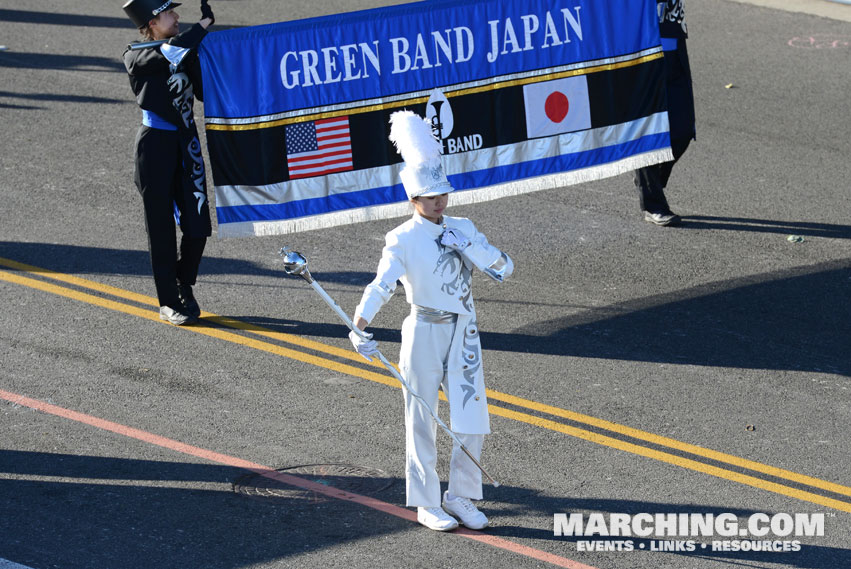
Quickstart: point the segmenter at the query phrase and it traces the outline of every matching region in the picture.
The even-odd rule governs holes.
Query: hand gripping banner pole
[[[365,338],[365,333],[356,327],[348,316],[312,276],[308,270],[306,258],[298,252],[290,251],[288,247],[280,249],[280,254],[284,259],[284,270],[289,275],[302,276],[312,287],[337,314],[350,329],[360,336]],[[426,401],[413,390],[393,365],[392,365],[379,350],[376,355],[381,362],[401,384],[409,394],[420,402],[429,412],[437,424],[442,428],[481,471],[494,487],[501,486],[484,468],[449,427],[444,423]]]

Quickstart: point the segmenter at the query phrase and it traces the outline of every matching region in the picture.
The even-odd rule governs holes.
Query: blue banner
[[[387,140],[389,114],[406,107],[428,118],[443,145],[446,172],[456,189],[450,203],[468,203],[600,178],[671,158],[663,80],[662,55],[656,0],[434,0],[352,13],[210,33],[199,48],[203,74],[206,129],[216,195],[220,236],[274,234],[407,214],[405,195],[398,178],[401,159]]]

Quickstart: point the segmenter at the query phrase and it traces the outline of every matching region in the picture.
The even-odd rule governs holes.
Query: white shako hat
[[[180,6],[182,4],[168,0],[129,0],[123,5],[123,9],[127,15],[136,26],[137,28],[141,28],[145,26],[160,13]]]
[[[441,154],[441,143],[434,137],[431,126],[428,121],[411,111],[405,110],[394,112],[390,117],[391,130],[389,138],[393,143],[405,162],[405,166],[400,172],[400,177],[409,200],[418,197],[426,197],[440,195],[454,190],[447,178],[443,168]]]

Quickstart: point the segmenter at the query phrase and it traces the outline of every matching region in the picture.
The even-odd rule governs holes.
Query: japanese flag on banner
[[[550,136],[587,129],[591,127],[587,78],[583,75],[544,82],[530,84],[523,86],[527,131],[528,139]]]

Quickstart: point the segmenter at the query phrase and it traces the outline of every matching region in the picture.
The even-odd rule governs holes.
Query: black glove
[[[201,0],[201,13],[202,19],[207,18],[211,19],[211,25],[215,22],[215,18],[212,10],[209,5],[208,0]]]

